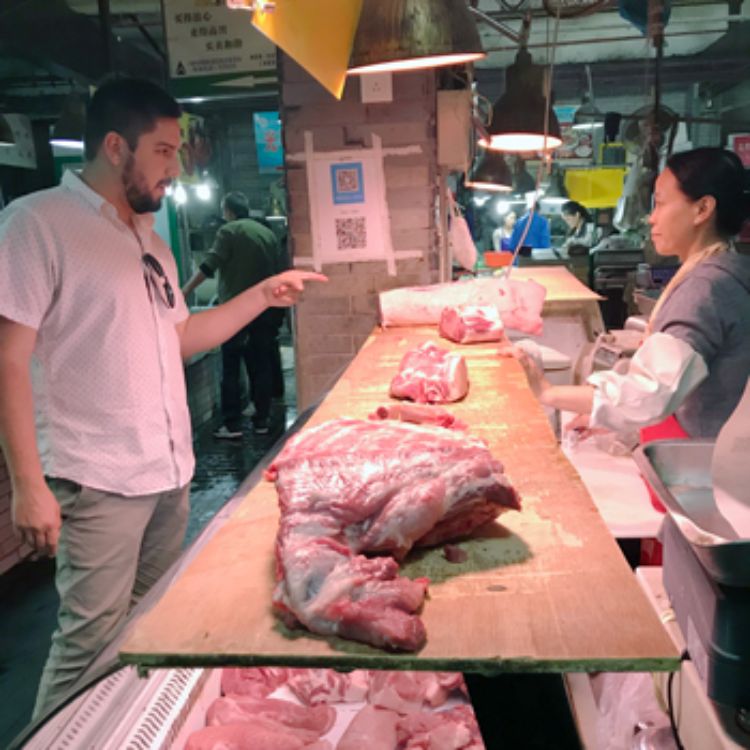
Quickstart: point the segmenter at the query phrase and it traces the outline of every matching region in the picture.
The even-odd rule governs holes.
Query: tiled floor
[[[50,560],[22,563],[0,577],[0,748],[4,748],[29,721],[39,679],[56,621],[57,595],[54,586],[54,563]],[[222,441],[213,438],[212,433],[219,425],[219,419],[204,426],[195,437],[196,469],[191,488],[191,511],[185,543],[192,541],[234,492],[296,415],[294,406],[296,395],[292,365],[285,356],[285,377],[286,395],[284,402],[276,401],[272,409],[271,433],[260,437],[253,434],[249,417],[244,437],[238,440]]]

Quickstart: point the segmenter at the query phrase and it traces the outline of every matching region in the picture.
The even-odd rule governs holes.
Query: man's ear
[[[114,131],[110,131],[104,137],[101,148],[103,154],[108,162],[115,167],[121,166],[125,161],[127,154],[127,145],[123,137]]]

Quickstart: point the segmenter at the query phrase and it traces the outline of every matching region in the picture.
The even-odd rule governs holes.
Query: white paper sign
[[[239,10],[231,10],[225,6],[223,0],[163,0],[165,29],[169,55],[170,77],[177,78],[204,76],[217,76],[274,70],[276,66],[276,46],[251,26],[251,13]]]
[[[373,136],[374,148],[316,154],[308,150],[308,174],[314,253],[316,264],[380,260],[388,260],[389,270],[395,271],[385,187],[380,139]]]

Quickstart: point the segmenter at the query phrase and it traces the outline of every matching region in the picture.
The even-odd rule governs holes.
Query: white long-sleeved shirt
[[[611,370],[593,373],[586,381],[595,387],[594,398],[590,422],[591,427],[602,427],[619,432],[637,429],[660,422],[675,411],[692,390],[708,376],[708,368],[703,358],[685,341],[665,333],[654,333],[648,337],[629,362],[623,373]]]

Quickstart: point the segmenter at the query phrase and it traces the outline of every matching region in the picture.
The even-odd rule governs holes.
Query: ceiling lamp
[[[604,115],[588,97],[584,95],[582,103],[577,109],[575,113],[572,128],[578,130],[589,130],[604,127]]]
[[[13,131],[7,119],[2,115],[0,115],[0,147],[12,147],[16,143]]]
[[[488,129],[488,137],[479,142],[482,146],[495,150],[517,152],[545,151],[559,147],[562,143],[559,123],[552,107],[544,95],[544,66],[535,65],[527,49],[523,46],[517,53],[515,61],[506,69],[506,90],[494,105],[492,119]]]
[[[75,93],[71,93],[66,100],[60,117],[52,129],[50,140],[51,145],[82,150],[84,146],[83,140],[85,128],[85,105],[82,95]]]
[[[576,111],[572,128],[580,130],[590,130],[604,126],[604,115],[596,106],[594,102],[593,83],[591,73],[590,66],[586,64],[585,68],[587,79],[587,92],[583,95],[581,104]]]
[[[347,72],[353,74],[420,69],[471,62],[485,57],[475,23],[464,0],[364,0]]]
[[[509,192],[512,188],[512,176],[509,168],[502,154],[498,152],[489,151],[485,150],[481,156],[476,159],[465,180],[465,186],[476,190],[482,190],[494,192]]]

